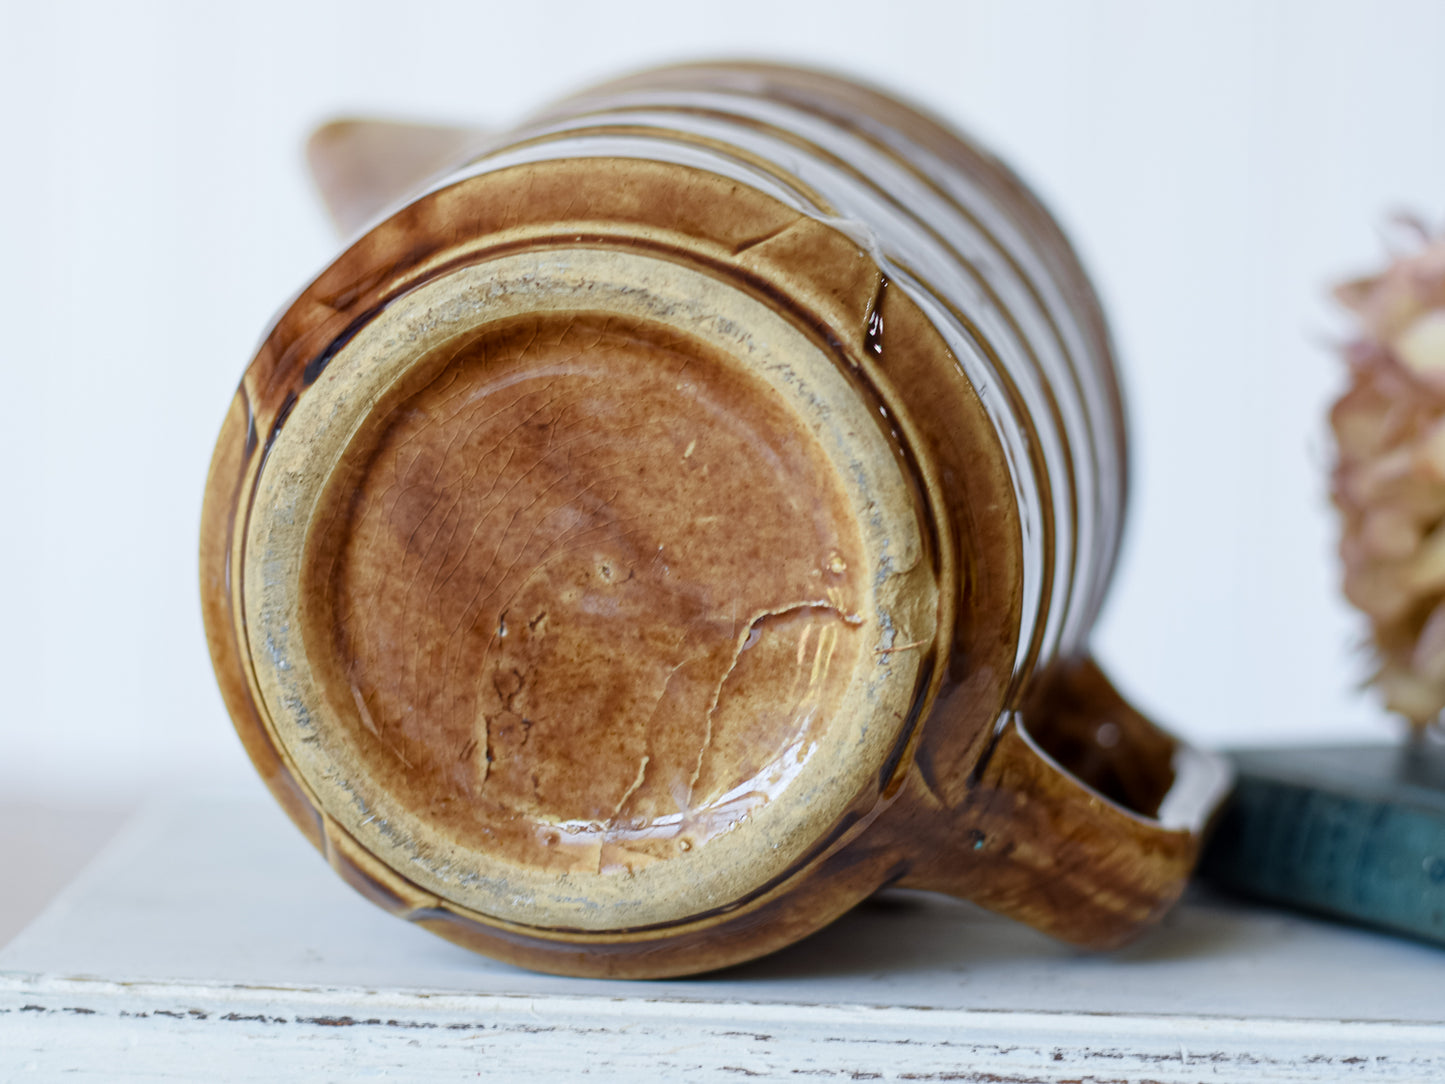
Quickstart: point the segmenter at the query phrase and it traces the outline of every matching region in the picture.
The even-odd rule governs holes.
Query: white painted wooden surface
[[[116,1080],[591,1079],[605,1081],[784,1079],[1099,1081],[1445,1080],[1445,952],[1373,934],[1204,898],[1193,899],[1146,941],[1111,957],[1076,953],[959,902],[913,894],[886,895],[791,951],[715,977],[644,983],[569,980],[527,973],[474,956],[375,910],[344,886],[263,797],[233,801],[196,801],[149,808],[17,939],[0,952],[0,1081],[69,1078]]]
[[[0,802],[0,824],[9,828],[0,835],[0,946],[4,946],[46,907],[55,894],[73,878],[114,835],[130,810],[116,807],[73,806],[55,802],[17,801],[8,796]]]

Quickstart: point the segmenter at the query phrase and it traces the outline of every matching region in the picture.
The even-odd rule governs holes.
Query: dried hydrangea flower
[[[1388,708],[1406,717],[1417,730],[1438,722],[1445,707],[1445,236],[1434,238],[1417,225],[1419,239],[1412,252],[1395,260],[1382,274],[1340,286],[1335,295],[1357,318],[1360,334],[1345,350],[1351,382],[1330,413],[1338,451],[1331,491],[1344,520],[1340,545],[1346,597],[1369,618],[1379,667],[1373,681],[1383,693]]]

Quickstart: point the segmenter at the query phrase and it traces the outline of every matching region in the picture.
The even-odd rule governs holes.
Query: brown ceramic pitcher
[[[725,63],[648,72],[569,99],[502,137],[378,126],[323,131],[316,165],[343,221],[449,153],[453,167],[378,220],[285,309],[248,370],[224,424],[208,481],[200,556],[205,617],[217,676],[246,748],[280,802],[347,881],[383,907],[476,950],[545,971],[639,977],[696,972],[752,958],[805,937],[888,883],[955,893],[1083,946],[1115,946],[1158,918],[1180,894],[1227,778],[1220,761],[1180,744],[1129,708],[1086,656],[1086,640],[1113,566],[1125,504],[1124,418],[1104,322],[1090,284],[1053,220],[1007,169],[952,131],[883,94],[817,72]]]

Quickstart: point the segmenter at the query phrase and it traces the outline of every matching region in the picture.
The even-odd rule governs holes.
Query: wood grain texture
[[[207,989],[168,985],[119,987],[94,981],[18,984],[0,979],[0,1053],[19,1067],[66,1073],[66,1079],[122,1081],[200,1076],[224,1065],[227,1080],[267,1082],[372,1071],[439,1081],[556,1076],[585,1072],[589,1079],[622,1082],[665,1077],[732,1082],[740,1078],[908,1081],[986,1080],[995,1084],[1072,1084],[1081,1080],[1133,1084],[1358,1080],[1419,1083],[1445,1074],[1445,1027],[1256,1019],[924,1010],[906,1007],[700,1005],[668,1000],[573,999],[544,1001],[528,997],[406,995],[371,991]]]

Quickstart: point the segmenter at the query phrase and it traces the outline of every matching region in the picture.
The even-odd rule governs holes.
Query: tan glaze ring
[[[219,683],[248,752],[282,804],[343,877],[377,903],[468,947],[533,968],[574,974],[650,977],[710,970],[776,950],[816,930],[888,882],[953,892],[1085,946],[1117,945],[1157,918],[1179,895],[1225,781],[1216,761],[1181,746],[1130,709],[1088,661],[1059,658],[1024,683],[1016,671],[1025,572],[1020,515],[1008,457],[978,395],[928,316],[851,235],[768,194],[692,164],[593,155],[466,170],[374,227],[300,295],[269,335],[227,414],[208,483],[201,550],[204,613]]]
[[[891,445],[843,369],[805,335],[748,294],[658,257],[602,249],[529,249],[465,267],[408,293],[358,331],[298,403],[270,450],[246,538],[245,597],[256,678],[278,734],[325,811],[361,845],[432,893],[510,923],[591,931],[656,926],[731,904],[784,875],[845,811],[904,739],[904,719],[923,689],[920,651],[893,648],[935,640],[939,597],[913,498]]]

